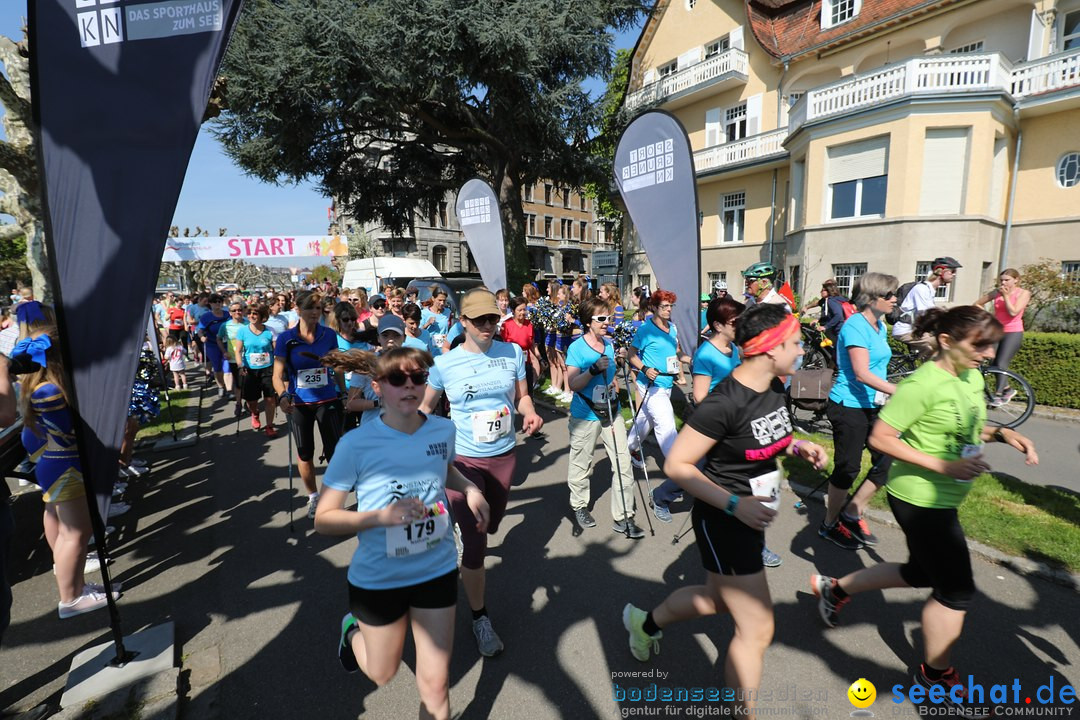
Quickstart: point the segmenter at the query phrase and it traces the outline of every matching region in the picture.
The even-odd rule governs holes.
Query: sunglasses
[[[369,306],[375,310],[384,310],[386,307],[386,303],[383,301],[376,301]]]
[[[675,308],[675,304],[662,304],[658,306],[658,309],[673,309]]]
[[[468,318],[472,324],[476,326],[497,325],[501,316],[488,314],[477,318]]]
[[[428,381],[429,372],[422,370],[409,373],[399,370],[395,370],[386,374],[383,379],[392,386],[397,387],[401,387],[405,385],[407,380],[411,381],[415,386],[424,385]]]
[[[592,317],[592,321],[596,322],[605,323],[609,322],[610,316],[608,315],[599,315]]]
[[[896,299],[898,297],[895,291],[891,291],[886,294],[879,297],[882,299],[887,301]]]

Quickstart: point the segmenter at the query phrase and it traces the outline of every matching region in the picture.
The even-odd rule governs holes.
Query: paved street
[[[1023,456],[1011,448],[998,444],[987,445],[986,455],[995,473],[1003,473],[1028,483],[1066,489],[1080,495],[1080,423],[1055,420],[1032,416],[1018,430],[1033,439],[1040,454],[1040,464],[1034,467],[1025,465]]]
[[[400,675],[378,691],[360,676],[343,674],[334,655],[339,621],[346,607],[345,570],[356,540],[317,536],[303,513],[299,493],[288,490],[286,437],[270,441],[243,425],[236,435],[230,407],[208,404],[199,445],[172,455],[152,456],[153,473],[130,487],[136,509],[119,520],[114,573],[126,586],[120,606],[126,633],[168,620],[176,623],[178,660],[183,661],[181,718],[412,718],[418,705],[409,648]],[[487,606],[507,648],[500,657],[483,660],[476,653],[462,596],[452,670],[451,702],[456,718],[615,718],[638,708],[675,718],[721,713],[725,706],[613,701],[613,693],[657,686],[719,688],[732,624],[725,618],[706,619],[669,627],[656,660],[644,666],[630,657],[619,614],[627,600],[648,608],[673,588],[701,580],[698,552],[690,536],[675,546],[670,542],[687,509],[679,507],[674,525],[654,524],[656,535],[635,543],[608,531],[609,466],[600,449],[592,488],[598,526],[575,538],[569,518],[566,487],[566,418],[545,410],[545,438],[520,442],[518,472],[506,521],[490,545]],[[891,687],[907,683],[922,646],[918,625],[924,591],[902,590],[858,596],[845,611],[840,629],[823,629],[806,581],[815,567],[835,575],[881,559],[902,560],[906,555],[899,530],[875,527],[882,540],[879,552],[851,554],[821,542],[815,534],[822,507],[796,512],[789,492],[769,536],[769,545],[784,556],[784,566],[768,572],[776,610],[776,637],[766,659],[762,707],[796,717],[846,717],[852,710],[845,690],[861,676],[877,685],[877,716],[915,715],[911,704],[893,705]],[[1019,680],[1026,697],[1052,681],[1056,689],[1080,679],[1080,624],[1076,591],[1018,574],[975,558],[978,596],[955,657],[959,669],[987,686]],[[61,693],[70,658],[78,649],[107,640],[107,614],[99,612],[59,622],[48,551],[41,534],[39,498],[31,492],[16,500],[17,533],[14,621],[0,653],[0,708],[26,708]],[[1075,466],[1076,434],[1070,447],[1046,447],[1046,455],[1069,452]],[[296,506],[295,532],[289,532],[289,500]],[[658,672],[654,677],[616,676],[641,670]]]

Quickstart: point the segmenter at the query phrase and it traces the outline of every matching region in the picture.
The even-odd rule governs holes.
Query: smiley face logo
[[[853,706],[860,709],[864,709],[870,707],[874,702],[876,698],[876,689],[874,685],[864,678],[860,678],[850,686],[847,693],[849,700]]]

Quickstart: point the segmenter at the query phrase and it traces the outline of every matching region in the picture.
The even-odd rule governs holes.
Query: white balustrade
[[[1025,97],[1073,86],[1080,85],[1080,50],[1073,50],[1066,53],[1052,56],[1018,66],[1012,71],[1010,91],[1014,97]]]
[[[697,173],[766,157],[776,154],[783,154],[785,151],[782,144],[788,133],[786,127],[704,149],[694,153],[694,165]]]
[[[672,95],[712,81],[730,73],[748,74],[748,56],[743,50],[732,48],[691,66],[666,76],[627,96],[625,105],[631,109],[644,104],[652,104]]]

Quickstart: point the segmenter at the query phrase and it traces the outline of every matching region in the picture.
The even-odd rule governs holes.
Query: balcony
[[[529,234],[526,236],[527,244],[528,246],[545,247],[547,246],[546,238],[543,236]]]
[[[571,238],[561,238],[558,242],[558,247],[560,250],[565,249],[573,249],[575,250],[580,249],[580,243],[578,240]]]
[[[895,100],[922,95],[989,92],[1007,93],[1014,101],[1067,88],[1080,86],[1080,51],[1073,50],[1014,67],[1000,53],[919,57],[866,74],[852,77],[808,91],[790,110],[788,133],[793,134],[805,124],[884,104]]]
[[[788,135],[787,127],[700,150],[694,153],[694,165],[697,176],[731,166],[775,156],[778,157],[787,154],[782,144]]]
[[[690,97],[702,90],[722,91],[745,84],[748,78],[748,60],[746,52],[740,49],[732,48],[660,79],[627,96],[625,102],[627,109],[632,110],[648,105],[664,103],[669,110],[687,103]]]

